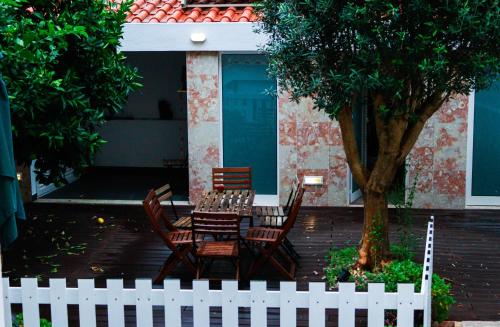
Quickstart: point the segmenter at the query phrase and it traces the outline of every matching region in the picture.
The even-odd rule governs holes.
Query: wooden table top
[[[239,212],[241,216],[246,216],[250,217],[253,215],[252,208],[255,195],[255,190],[227,190],[221,191],[213,190],[204,192],[202,200],[196,205],[195,211],[216,212]]]

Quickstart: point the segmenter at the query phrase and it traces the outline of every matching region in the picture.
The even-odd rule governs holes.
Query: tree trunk
[[[375,269],[388,259],[389,253],[388,222],[388,206],[385,193],[378,193],[369,190],[363,194],[364,206],[364,222],[363,226],[362,237],[359,248],[359,255],[358,266],[364,269],[370,270]]]
[[[17,172],[20,173],[20,177],[19,184],[24,203],[28,203],[32,201],[31,187],[31,183],[37,181],[32,181],[31,179],[31,175],[30,166],[26,164],[22,164],[17,166]]]

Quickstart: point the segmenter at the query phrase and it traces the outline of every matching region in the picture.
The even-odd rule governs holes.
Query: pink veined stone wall
[[[211,188],[211,168],[219,166],[220,149],[220,110],[219,95],[218,91],[219,87],[218,52],[188,52],[186,57],[187,94],[188,104],[188,147],[189,169],[189,198],[191,203],[196,203],[199,199],[203,191]]]
[[[278,100],[279,137],[280,187],[280,202],[284,203],[287,199],[290,186],[296,175],[301,179],[305,175],[323,176],[324,186],[308,186],[304,195],[303,204],[313,206],[347,206],[347,182],[348,168],[343,150],[340,129],[337,122],[332,121],[325,112],[313,109],[313,102],[309,99],[304,99],[298,104],[290,100],[286,93],[281,93]]]
[[[291,101],[286,93],[281,93],[278,100],[279,138],[279,169],[280,203],[286,202],[293,179],[297,176],[301,178],[305,175],[321,175],[324,179],[324,185],[320,187],[307,187],[304,197],[304,205],[313,206],[348,206],[348,169],[342,144],[340,129],[337,122],[333,121],[322,111],[314,110],[311,99],[304,99],[298,104]],[[409,187],[418,174],[416,195],[413,207],[434,208],[465,208],[466,141],[468,97],[459,96],[446,103],[428,122],[407,161],[409,165]],[[219,59],[217,52],[188,52],[187,57],[188,125],[190,200],[192,204],[197,202],[203,190],[211,188],[211,168],[220,165],[220,134]]]
[[[417,175],[416,193],[414,206],[421,208],[452,208],[463,209],[465,204],[466,163],[467,147],[467,131],[468,97],[458,95],[448,101],[440,109],[428,122],[409,156],[407,161],[410,167],[409,178],[409,187],[413,184]]]

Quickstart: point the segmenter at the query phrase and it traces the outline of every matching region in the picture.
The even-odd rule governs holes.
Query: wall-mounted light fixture
[[[206,41],[206,37],[205,33],[198,32],[194,32],[193,34],[192,32],[190,38],[193,43],[202,43]]]
[[[22,174],[21,173],[17,173],[17,179],[18,181],[22,181]]]
[[[319,186],[323,185],[324,181],[323,180],[323,176],[304,176],[303,183],[305,184],[303,185]]]

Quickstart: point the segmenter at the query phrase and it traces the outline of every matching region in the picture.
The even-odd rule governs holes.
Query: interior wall
[[[173,115],[173,120],[186,120],[187,115],[186,104],[186,96],[184,79],[186,66],[186,57],[185,52],[126,52],[127,62],[131,65],[137,67],[142,78],[143,87],[131,95],[121,117],[127,118],[144,119],[159,119],[158,100],[166,100],[170,105]]]
[[[126,52],[127,62],[137,68],[142,79],[143,88],[130,95],[127,104],[122,113],[113,117],[101,128],[100,133],[107,142],[96,155],[95,166],[128,167],[165,167],[165,161],[187,159],[187,109],[185,83],[186,54],[182,52]],[[161,119],[158,102],[162,100],[167,101],[172,114],[166,119]]]

